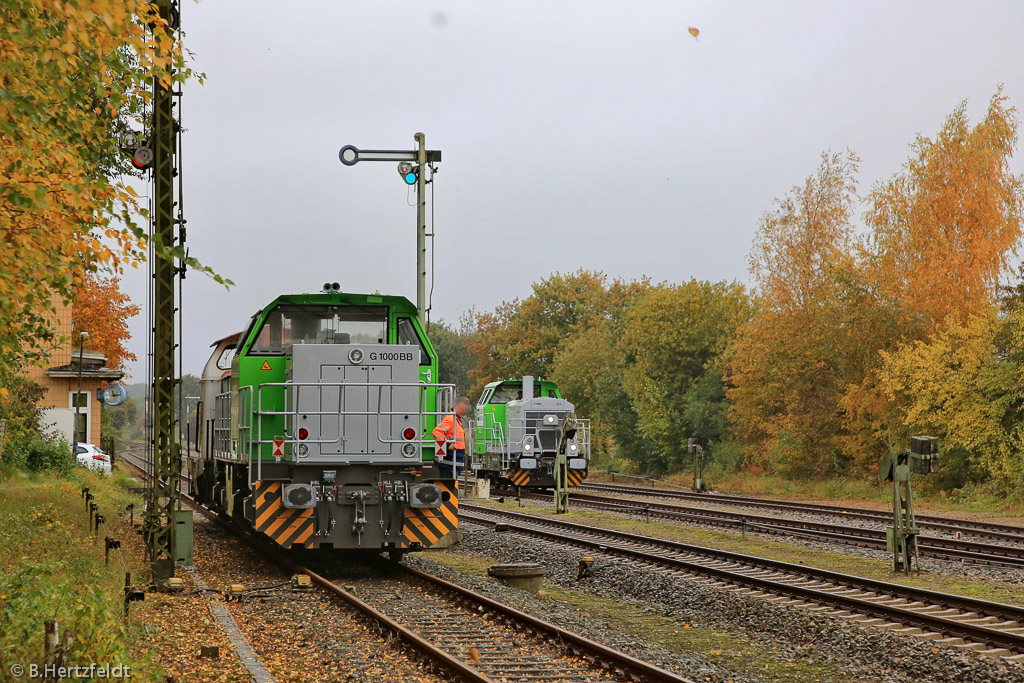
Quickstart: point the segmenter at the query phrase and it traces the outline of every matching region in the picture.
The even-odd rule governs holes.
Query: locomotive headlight
[[[555,425],[557,421],[557,417],[554,415],[546,415],[544,418],[544,423],[547,425]]]
[[[308,445],[303,443],[304,444],[299,444],[298,449],[298,453],[300,457],[308,456],[309,449]]]
[[[358,364],[362,362],[363,358],[363,354],[362,349],[356,348],[351,350],[348,356],[349,361],[354,364]]]
[[[523,444],[524,451],[528,451],[532,450],[532,443],[528,442],[527,442]]]
[[[402,450],[403,456],[407,458],[411,458],[415,456],[416,452],[416,449],[414,445],[409,443],[403,445]]]
[[[578,445],[575,443],[573,443],[569,445],[569,450],[572,452],[576,452],[578,449]]]

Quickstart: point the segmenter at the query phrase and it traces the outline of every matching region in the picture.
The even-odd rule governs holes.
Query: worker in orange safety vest
[[[466,448],[465,441],[465,430],[461,419],[468,413],[470,405],[468,398],[460,396],[457,400],[454,413],[448,413],[439,422],[432,432],[438,445],[435,458],[442,478],[457,478],[465,465]]]

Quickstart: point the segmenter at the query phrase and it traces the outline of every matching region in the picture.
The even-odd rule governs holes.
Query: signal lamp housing
[[[418,167],[407,161],[403,161],[398,164],[397,170],[399,174],[407,185],[412,185],[416,184],[418,177]]]

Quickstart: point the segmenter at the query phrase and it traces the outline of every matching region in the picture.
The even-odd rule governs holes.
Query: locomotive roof
[[[211,344],[211,348],[216,347],[220,344],[227,341],[233,341],[237,342],[240,337],[244,334],[244,331],[239,331],[241,332],[234,333],[221,338],[215,341]]]
[[[402,296],[386,295],[378,293],[368,294],[341,292],[320,292],[316,293],[285,294],[278,297],[262,309],[266,310],[282,303],[305,305],[352,305],[356,306],[377,305],[384,305],[401,312],[416,315],[417,309],[408,299]]]
[[[517,385],[521,386],[523,382],[521,378],[517,378],[513,379],[507,379],[494,381],[485,385],[485,388],[492,387],[504,384],[511,385]],[[534,377],[534,383],[538,384],[542,383],[546,384],[555,384],[555,382],[551,380],[546,380]]]

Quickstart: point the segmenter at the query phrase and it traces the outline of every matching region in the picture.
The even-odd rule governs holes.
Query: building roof
[[[124,376],[123,370],[106,366],[107,360],[105,354],[93,352],[74,353],[69,364],[51,367],[46,370],[48,377],[75,378],[81,374],[82,378],[117,380]],[[79,373],[79,362],[81,362],[81,373]]]

